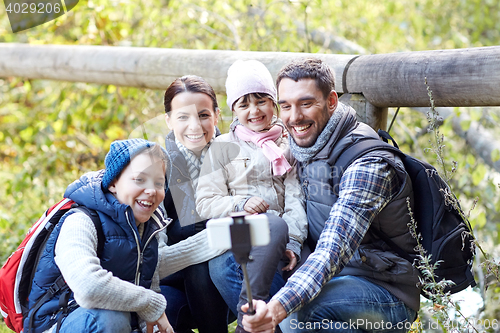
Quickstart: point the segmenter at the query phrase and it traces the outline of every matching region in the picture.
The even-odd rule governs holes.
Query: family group
[[[406,332],[416,317],[420,304],[419,274],[409,261],[401,257],[371,231],[374,227],[382,231],[401,248],[412,254],[417,243],[408,230],[407,199],[413,196],[412,185],[400,159],[389,151],[373,151],[357,159],[344,170],[338,186],[332,184],[332,171],[339,156],[358,141],[379,136],[369,125],[358,122],[354,109],[338,101],[333,70],[324,62],[315,58],[293,60],[280,70],[275,81],[265,65],[255,60],[238,60],[228,70],[226,82],[227,105],[235,115],[227,133],[222,135],[218,127],[220,111],[214,90],[203,78],[193,75],[179,77],[167,89],[164,96],[165,118],[169,130],[164,146],[142,139],[119,140],[112,143],[101,170],[87,173],[68,186],[64,196],[96,212],[103,228],[99,232],[90,216],[80,210],[72,209],[63,217],[47,243],[34,278],[29,301],[34,304],[61,273],[70,289],[67,311],[59,311],[61,298],[57,294],[44,300],[37,312],[24,320],[33,322],[34,332],[176,332],[225,333],[232,321],[237,320],[236,332],[369,332],[371,327],[343,325],[350,322],[391,323],[387,332]],[[253,247],[247,269],[256,312],[251,315],[241,266],[230,251],[212,249],[208,246],[206,220],[230,216],[234,213],[266,214],[271,234],[269,245]],[[321,327],[326,319],[330,324],[326,330]]]

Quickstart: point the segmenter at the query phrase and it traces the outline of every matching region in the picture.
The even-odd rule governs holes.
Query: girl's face
[[[132,208],[135,219],[137,225],[148,221],[156,209],[163,200],[165,195],[165,169],[163,161],[158,158],[147,153],[143,153],[134,157],[128,165],[123,170],[119,177],[109,186],[109,190],[118,200],[122,204],[128,205]]]
[[[170,130],[174,131],[175,137],[187,148],[196,153],[200,152],[212,138],[218,121],[219,110],[214,111],[212,99],[207,95],[203,93],[182,92],[174,97],[171,102],[171,109],[173,110],[166,115],[166,121]]]
[[[241,124],[247,128],[255,132],[259,132],[269,128],[271,123],[275,108],[274,104],[271,98],[267,97],[258,98],[252,94],[249,94],[240,98],[234,103],[233,110]]]

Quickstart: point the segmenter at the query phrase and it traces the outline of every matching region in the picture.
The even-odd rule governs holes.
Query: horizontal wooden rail
[[[185,75],[192,74],[198,75],[206,79],[213,87],[216,92],[225,93],[225,82],[228,69],[233,62],[239,59],[257,59],[266,65],[274,77],[282,66],[296,58],[317,55],[300,53],[224,51],[214,50],[167,49],[155,48],[127,47],[93,46],[47,45],[37,45],[0,43],[0,77],[14,76],[35,79],[44,79],[117,85],[155,89],[166,89],[175,78]],[[350,55],[318,55],[333,67],[337,75],[341,76],[346,63],[354,56]]]
[[[336,74],[338,92],[360,93],[373,105],[379,107],[404,106],[421,107],[430,106],[425,83],[426,77],[437,106],[500,106],[500,46],[490,47],[356,56],[352,55],[313,54],[282,52],[254,52],[123,47],[56,45],[34,45],[10,43],[0,43],[0,77],[19,77],[118,85],[158,89],[164,89],[177,77],[188,74],[194,74],[204,77],[218,92],[223,93],[227,70],[236,59],[256,59],[264,63],[275,77],[281,67],[293,59],[309,56],[319,57],[331,65]]]
[[[347,90],[351,93],[362,93],[369,102],[376,106],[383,107],[394,107],[398,106],[411,107],[429,106],[429,99],[425,82],[426,77],[429,86],[432,91],[436,106],[500,106],[500,46],[490,47],[429,51],[409,52],[361,56],[355,59],[348,68],[346,84]]]

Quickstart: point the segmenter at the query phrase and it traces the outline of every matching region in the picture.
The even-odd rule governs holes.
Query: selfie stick
[[[254,315],[255,313],[253,306],[251,288],[246,265],[251,259],[250,253],[252,246],[250,234],[250,225],[245,220],[244,215],[232,215],[233,222],[230,226],[230,230],[232,246],[231,250],[237,263],[240,264],[243,272],[245,282],[249,307],[247,314]]]

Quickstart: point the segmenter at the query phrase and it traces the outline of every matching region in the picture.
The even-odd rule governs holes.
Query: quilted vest
[[[356,121],[354,110],[350,109],[340,122],[325,147],[307,162],[298,164],[298,172],[306,200],[306,208],[309,230],[308,241],[311,251],[315,249],[316,244],[333,207],[338,198],[338,188],[332,188],[332,176],[340,171],[335,169],[335,162],[342,152],[359,140],[368,138],[380,139],[375,131],[367,125]],[[408,261],[398,256],[381,240],[376,237],[368,230],[359,247],[352,258],[338,275],[349,275],[364,276],[387,289],[414,309],[419,307],[418,272]],[[407,226],[410,220],[407,205],[407,197],[413,204],[413,194],[411,182],[400,159],[389,152],[377,151],[369,154],[381,158],[394,168],[400,181],[401,187],[396,197],[392,199],[374,219],[370,227],[383,231],[399,246],[408,253],[415,253],[416,240],[412,237]]]
[[[127,220],[117,224],[108,215],[98,212],[102,227],[105,240],[102,254],[100,258],[100,263],[103,268],[113,273],[113,275],[125,281],[139,285],[149,289],[158,260],[158,245],[155,234],[163,229],[151,219],[146,223],[143,236],[140,242],[132,210],[128,205],[125,212]],[[31,292],[29,296],[29,304],[30,308],[40,299],[61,274],[54,260],[56,242],[65,219],[77,211],[71,210],[62,217],[60,222],[51,234],[42,255],[34,278]],[[35,333],[42,332],[54,325],[61,314],[59,310],[59,295],[57,294],[45,302],[36,313],[33,323]],[[69,312],[78,307],[71,292],[69,300]],[[25,330],[29,325],[30,313],[24,321]]]

